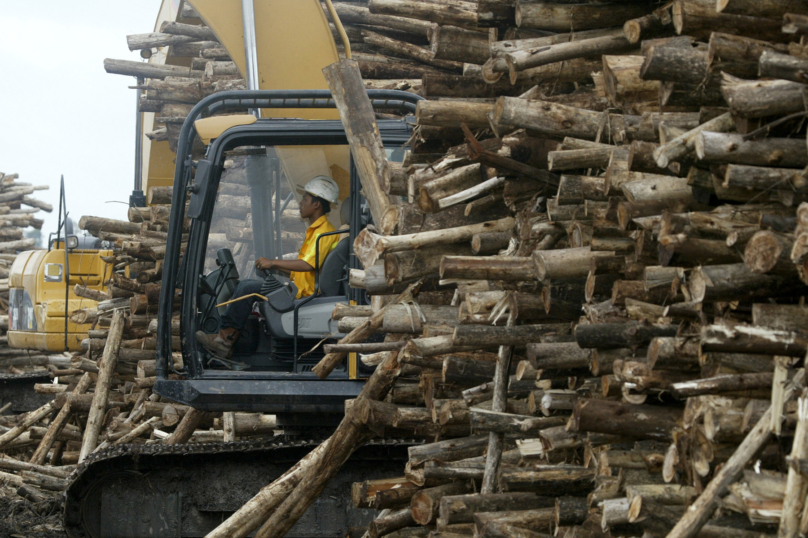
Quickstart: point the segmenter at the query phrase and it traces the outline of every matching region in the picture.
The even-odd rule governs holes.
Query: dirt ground
[[[30,502],[17,495],[14,487],[0,486],[0,538],[66,538],[66,534],[62,529],[62,514],[63,502],[61,496],[55,496],[52,500],[36,503]]]

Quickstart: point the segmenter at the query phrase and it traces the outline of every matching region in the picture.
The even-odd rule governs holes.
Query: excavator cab
[[[370,213],[363,196],[342,123],[338,120],[311,120],[223,116],[233,125],[217,133],[228,124],[219,117],[198,121],[203,115],[254,108],[334,107],[327,90],[301,91],[250,91],[217,93],[199,103],[185,122],[180,139],[158,325],[158,371],[155,392],[200,409],[222,411],[260,411],[278,414],[280,421],[294,413],[296,425],[308,417],[321,422],[323,414],[341,415],[345,399],[357,396],[368,373],[354,357],[323,381],[309,371],[323,356],[322,345],[343,337],[331,317],[335,304],[362,301],[361,295],[348,287],[348,270],[359,265],[352,253],[353,238],[370,222]],[[229,368],[196,342],[196,331],[214,333],[239,280],[264,278],[253,271],[256,257],[296,259],[309,223],[301,221],[297,210],[298,188],[319,174],[333,178],[340,188],[339,201],[327,215],[339,239],[330,249],[331,241],[318,241],[317,248],[330,248],[321,267],[315,267],[315,293],[296,299],[297,288],[282,275],[276,275],[282,286],[257,303],[230,359],[240,365],[238,369]],[[400,160],[412,132],[412,123],[405,118],[377,120],[381,136],[390,160]],[[368,94],[376,109],[413,113],[418,96],[406,92],[369,90]],[[171,360],[171,338],[181,339],[184,371],[176,371]],[[195,136],[210,140],[204,156],[195,161],[191,145]],[[191,223],[186,245],[182,245],[182,221],[189,216]],[[180,314],[180,334],[171,334],[171,315]]]

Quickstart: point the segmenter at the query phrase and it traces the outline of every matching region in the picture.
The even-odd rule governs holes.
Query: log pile
[[[48,185],[35,186],[30,183],[18,181],[20,175],[0,172],[0,298],[7,304],[8,298],[8,277],[10,268],[18,252],[35,248],[36,240],[24,237],[23,230],[29,227],[40,231],[44,220],[36,218],[35,214],[42,210],[50,213],[53,209],[51,205],[36,199],[33,195],[35,191],[48,190]]]
[[[329,441],[291,472],[303,481],[295,489],[270,488],[243,512],[261,508],[261,518],[227,520],[220,536],[246,535],[264,524],[259,536],[278,536],[322,483],[325,450],[332,473],[355,447],[373,436],[421,436],[435,442],[413,447],[401,477],[355,484],[353,503],[382,511],[368,529],[369,536],[644,536],[743,536],[804,532],[807,412],[802,358],[808,350],[805,307],[808,236],[804,89],[806,10],[801,3],[679,0],[663,5],[635,2],[617,5],[495,1],[431,3],[402,0],[371,0],[366,3],[335,2],[365,86],[410,89],[430,99],[418,105],[416,135],[400,172],[382,183],[391,197],[375,231],[364,230],[354,246],[365,270],[351,272],[351,285],[373,294],[372,308],[344,306],[333,313],[347,337],[329,350],[317,373],[323,377],[352,350],[377,369],[360,398],[347,404],[347,418]],[[175,141],[181,124],[193,104],[210,92],[244,87],[227,55],[211,34],[170,25],[152,40],[129,37],[132,49],[170,45],[172,55],[194,56],[190,68],[135,67],[108,61],[107,71],[144,77],[142,109],[159,113],[166,128],[151,135]],[[100,230],[118,243],[115,268],[129,268],[128,281],[116,275],[110,299],[130,299],[123,336],[148,350],[149,285],[158,285],[165,205],[129,214],[132,227]],[[149,368],[119,359],[94,392],[115,399],[118,378],[134,408],[114,416],[139,417],[100,442],[167,437],[165,414],[147,415]],[[247,209],[216,231],[232,242],[250,230]],[[108,346],[112,322],[98,311],[99,331],[86,345],[91,355]],[[386,343],[360,346],[372,333],[387,333]],[[182,420],[196,427],[208,420],[186,410]],[[240,417],[221,417],[222,436]],[[151,203],[170,204],[156,190],[149,193]]]
[[[353,350],[378,369],[358,399],[346,403],[346,418],[332,437],[293,471],[300,481],[292,491],[271,485],[210,536],[245,536],[262,524],[257,537],[282,536],[354,449],[371,437],[425,437],[434,442],[412,447],[401,476],[354,484],[353,503],[381,511],[366,532],[370,537],[631,536],[795,536],[805,531],[806,385],[803,358],[808,350],[806,320],[808,205],[802,189],[806,179],[804,41],[808,11],[801,3],[677,0],[663,6],[489,2],[426,3],[403,0],[370,0],[364,16],[389,15],[455,29],[454,44],[472,43],[483,26],[526,28],[550,34],[493,42],[460,81],[465,89],[484,79],[496,100],[429,100],[418,104],[416,138],[398,181],[356,165],[361,179],[387,187],[375,230],[362,230],[353,247],[365,269],[352,271],[351,284],[373,294],[372,308],[341,306],[333,313],[346,335],[313,370],[323,379]],[[353,132],[369,115],[356,93],[362,63],[342,62],[325,70],[353,149],[379,155],[371,134]],[[562,73],[578,64],[587,65],[573,92],[564,89]],[[387,333],[383,344],[362,344],[373,333]]]
[[[41,209],[49,213],[53,209],[51,205],[34,197],[35,191],[48,190],[48,185],[36,186],[30,183],[20,182],[18,173],[0,173],[0,373],[11,376],[40,371],[54,370],[64,363],[65,357],[61,354],[56,354],[38,351],[27,351],[9,348],[6,333],[9,327],[8,311],[9,297],[9,274],[11,267],[19,252],[37,249],[35,238],[24,237],[25,229],[41,230],[44,221],[35,216]],[[5,406],[7,410],[18,411],[17,402],[0,401],[0,408]]]

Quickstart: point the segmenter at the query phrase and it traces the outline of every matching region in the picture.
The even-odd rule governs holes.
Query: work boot
[[[197,331],[196,336],[197,342],[204,347],[215,356],[220,358],[229,359],[233,353],[233,344],[219,337],[218,334],[209,334],[202,331]]]

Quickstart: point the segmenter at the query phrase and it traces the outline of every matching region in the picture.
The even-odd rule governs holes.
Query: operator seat
[[[324,296],[347,295],[347,269],[349,250],[349,239],[348,234],[342,234],[338,243],[327,256],[320,271],[319,278],[319,288]],[[342,202],[340,208],[340,215],[343,225],[349,224],[351,203],[351,196],[347,196]],[[314,287],[317,288],[316,282]]]

